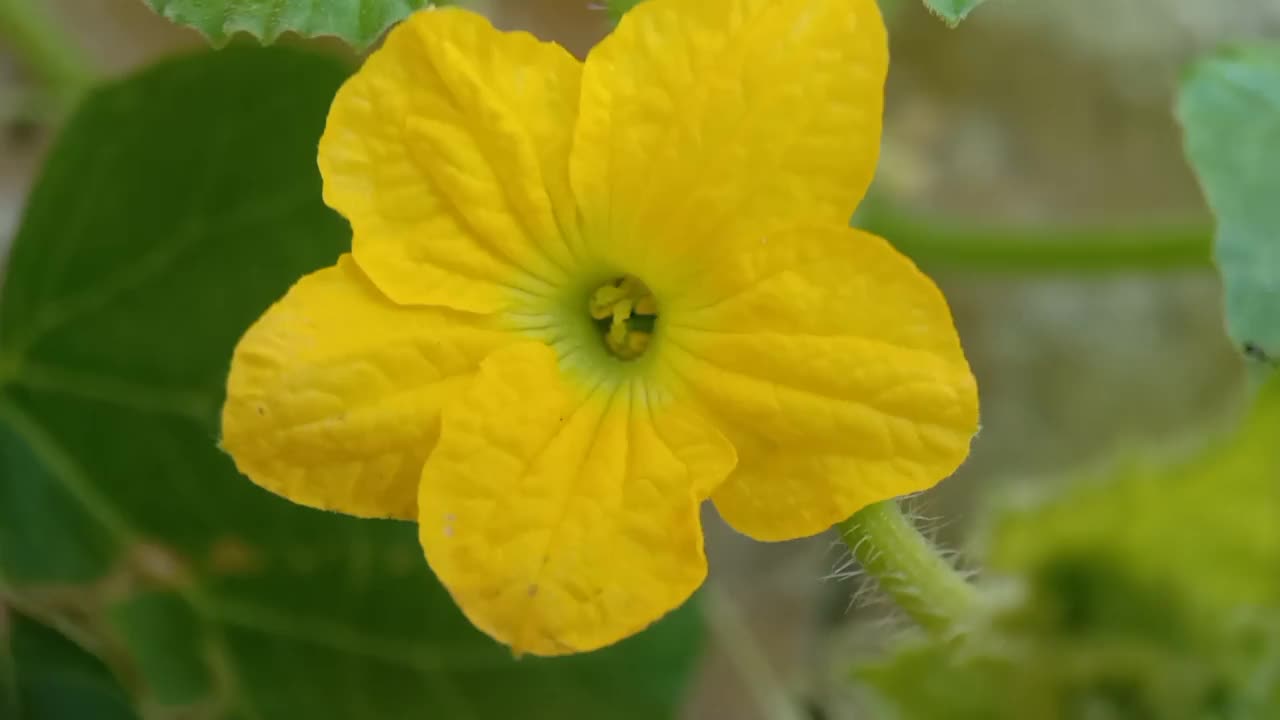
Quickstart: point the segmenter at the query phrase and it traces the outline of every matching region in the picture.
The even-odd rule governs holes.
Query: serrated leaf
[[[417,10],[446,2],[426,0],[142,0],[153,10],[176,23],[192,27],[208,38],[213,45],[220,47],[238,32],[246,33],[266,43],[272,43],[282,34],[292,32],[304,37],[337,36],[359,50],[366,48],[379,38],[388,27]]]
[[[673,715],[697,648],[701,624],[691,608],[677,612],[644,634],[599,653],[566,659],[518,659],[471,627],[428,571],[411,523],[358,520],[291,505],[241,478],[216,446],[225,375],[234,344],[244,329],[303,273],[331,263],[349,247],[349,228],[321,203],[315,151],[329,103],[347,71],[330,60],[281,48],[240,48],[173,61],[91,95],[67,125],[33,194],[15,243],[0,301],[0,572],[6,593],[81,622],[137,680],[138,700],[166,716],[278,718],[447,717],[475,718],[659,718]]]
[[[135,720],[139,717],[134,711],[125,692],[100,660],[57,631],[0,604],[0,716],[9,720]]]
[[[1280,78],[1280,46],[1233,49],[1196,63],[1183,79],[1176,112],[1184,129],[1186,151],[1219,224],[1214,253],[1224,281],[1228,331],[1247,355],[1271,365],[1280,364],[1280,201]]]
[[[924,0],[925,4],[932,12],[940,17],[949,25],[954,27],[967,17],[983,0]]]

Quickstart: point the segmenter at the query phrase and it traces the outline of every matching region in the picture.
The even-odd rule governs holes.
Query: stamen
[[[602,331],[605,344],[611,353],[623,360],[635,359],[644,353],[649,344],[657,313],[657,302],[646,286],[636,278],[624,276],[597,289],[590,299],[588,311]]]

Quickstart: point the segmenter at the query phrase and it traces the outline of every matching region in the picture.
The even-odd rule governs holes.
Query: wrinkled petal
[[[662,342],[665,365],[726,429],[739,454],[740,466],[712,497],[725,519],[738,530],[761,540],[781,540],[817,534],[870,503],[928,488],[953,472],[966,456],[978,422],[978,394],[944,298],[931,281],[884,240],[849,228],[775,232],[736,255],[723,257],[720,270],[672,304]]]
[[[576,235],[576,214],[568,182],[567,157],[579,94],[581,64],[558,45],[540,42],[526,33],[499,33],[480,15],[454,9],[417,12],[390,33],[385,43],[339,91],[331,109],[318,152],[326,202],[352,222],[354,258],[380,289],[397,302],[439,305],[474,312],[495,312],[526,296],[545,294],[563,281],[570,256],[564,238]]]
[[[369,517],[416,518],[418,483],[423,465],[438,436],[441,403],[461,390],[484,356],[508,340],[506,335],[482,328],[477,317],[441,309],[399,307],[382,295],[346,255],[336,265],[304,277],[247,332],[238,345],[232,361],[222,419],[222,446],[232,455],[239,470],[261,486],[300,504]]]
[[[634,634],[683,602],[702,583],[706,570],[698,505],[734,465],[733,449],[709,424],[638,379],[589,387],[561,375],[553,352],[544,345],[529,343],[507,347],[486,359],[468,393],[445,409],[442,438],[423,471],[419,517],[421,541],[430,565],[473,624],[519,652],[550,655],[592,650]]]
[[[805,222],[846,225],[872,177],[878,154],[887,53],[886,33],[875,0],[649,0],[626,14],[616,31],[591,51],[584,68],[580,116],[571,157],[571,181],[584,217],[585,238],[601,256],[662,292],[660,268],[679,267],[681,254],[723,250],[721,245],[759,236],[769,230]]]

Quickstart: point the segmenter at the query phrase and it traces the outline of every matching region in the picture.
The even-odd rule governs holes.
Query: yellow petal
[[[603,258],[644,280],[660,299],[665,293],[660,271],[680,265],[679,256],[804,222],[846,224],[871,179],[878,154],[887,53],[886,33],[875,0],[649,0],[626,14],[616,31],[591,51],[584,68],[580,114],[571,160],[571,181],[584,216],[585,238]]]
[[[698,505],[734,465],[733,449],[714,429],[687,409],[636,379],[611,386],[586,387],[560,375],[553,352],[541,344],[526,343],[505,348],[486,359],[468,393],[446,407],[442,436],[422,475],[419,518],[421,541],[431,567],[475,625],[518,652],[551,655],[594,650],[637,632],[680,604],[701,584],[706,571]]]
[[[978,421],[977,391],[943,295],[914,265],[880,238],[842,227],[778,232],[723,260],[722,268],[675,302],[664,316],[663,360],[725,428],[738,451],[740,466],[712,496],[719,510],[733,527],[760,540],[781,540],[817,534],[870,503],[930,487],[954,471],[965,458]]]
[[[352,222],[354,258],[380,289],[397,302],[439,305],[474,312],[493,312],[524,296],[544,294],[562,281],[570,255],[565,240],[576,235],[576,213],[568,182],[568,149],[578,101],[581,64],[558,45],[540,42],[526,33],[499,33],[480,15],[456,9],[419,11],[397,27],[336,95],[320,145],[319,158],[326,202]]]
[[[304,277],[244,335],[233,356],[222,419],[222,443],[242,472],[263,487],[301,504],[363,516],[416,518],[417,486],[422,467],[438,436],[440,404],[463,388],[485,355],[508,340],[506,335],[482,328],[476,317],[442,309],[398,307],[380,293],[346,255],[335,266]]]

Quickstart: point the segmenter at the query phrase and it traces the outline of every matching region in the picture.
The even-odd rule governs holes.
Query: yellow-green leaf
[[[1251,720],[1280,716],[1280,463],[1280,375],[1264,387],[1254,410],[1237,432],[1182,463],[1134,463],[1114,476],[1071,486],[1030,505],[1007,509],[996,522],[987,553],[987,587],[1014,587],[1018,592],[989,596],[988,615],[972,623],[969,634],[954,644],[919,638],[897,647],[889,657],[860,667],[857,674],[882,706],[879,716],[913,720],[1021,720],[1025,718],[1160,718],[1164,720],[1201,720],[1212,717]]]
[[[1112,476],[1078,484],[1032,507],[1008,511],[996,525],[988,560],[994,568],[1008,572],[1028,571],[1062,556],[1096,556],[1172,587],[1180,594],[1225,611],[1245,604],[1280,605],[1280,572],[1270,572],[1280,566],[1280,442],[1280,377],[1278,373],[1259,396],[1253,411],[1235,434],[1219,440],[1197,456],[1178,464],[1137,459]]]

